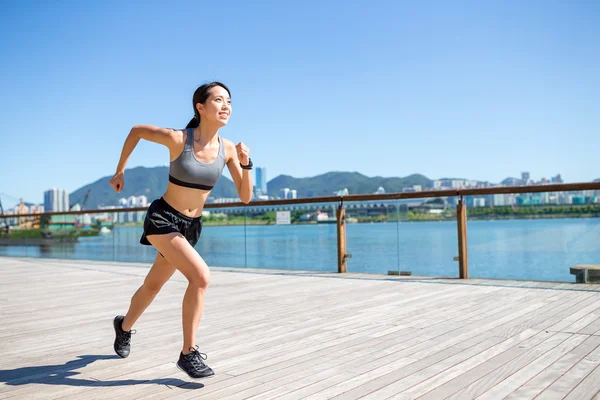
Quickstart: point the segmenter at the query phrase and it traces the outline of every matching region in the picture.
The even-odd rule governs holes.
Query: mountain
[[[125,181],[123,191],[119,193],[115,192],[109,184],[109,182],[112,176],[105,176],[92,183],[85,185],[69,195],[69,200],[72,205],[77,203],[82,204],[88,189],[90,192],[89,197],[85,205],[85,209],[92,209],[104,206],[118,205],[119,199],[134,196],[145,195],[149,202],[162,196],[167,187],[169,168],[165,166],[149,168],[143,167],[137,167],[130,169],[126,169],[124,176]],[[237,197],[237,192],[234,183],[223,175],[211,193],[211,197]]]
[[[350,194],[365,194],[374,193],[379,187],[383,187],[386,192],[399,192],[404,188],[419,184],[424,189],[432,187],[432,181],[423,175],[415,174],[403,178],[395,177],[368,177],[357,172],[327,172],[329,173],[307,178],[296,178],[286,175],[281,175],[268,182],[269,195],[278,197],[281,189],[288,188],[297,190],[298,197],[331,196],[336,191],[347,188]],[[149,202],[162,196],[167,187],[168,177],[168,167],[137,167],[125,170],[125,184],[122,192],[117,193],[110,187],[109,182],[112,176],[106,176],[84,186],[69,194],[70,204],[82,203],[89,189],[89,196],[84,209],[89,209],[117,205],[119,199],[134,196],[145,195]],[[238,196],[234,183],[223,175],[212,191],[211,198],[237,198]]]
[[[347,188],[350,194],[368,194],[376,192],[380,186],[387,192],[401,192],[404,188],[420,185],[423,190],[431,188],[433,184],[432,180],[420,174],[413,174],[402,178],[398,177],[369,177],[357,172],[346,172],[335,171],[312,177],[297,178],[287,175],[280,175],[267,183],[269,196],[279,197],[281,188],[296,189],[298,197],[332,196],[337,191]],[[89,209],[118,204],[119,199],[134,196],[145,195],[151,201],[162,196],[167,187],[168,177],[168,166],[151,168],[143,167],[137,167],[125,170],[125,184],[123,192],[117,193],[110,187],[109,181],[113,176],[106,176],[82,187],[69,195],[71,205],[82,203],[89,189],[89,197],[84,208]],[[233,182],[223,175],[211,193],[211,198],[238,198],[237,191]],[[521,185],[521,179],[510,177],[501,182],[505,185]],[[600,177],[594,181],[600,182]]]
[[[423,175],[415,174],[403,178],[395,177],[368,177],[357,172],[334,172],[336,171],[312,177],[302,178],[295,178],[288,175],[280,175],[267,183],[268,193],[272,196],[279,196],[280,190],[284,188],[288,188],[297,190],[297,197],[304,197],[331,196],[336,191],[347,188],[350,194],[367,194],[376,192],[379,187],[383,187],[386,192],[401,192],[403,188],[415,185],[421,185],[423,189],[430,188],[433,182]]]

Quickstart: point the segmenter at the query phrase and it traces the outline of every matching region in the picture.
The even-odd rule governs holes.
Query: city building
[[[131,196],[127,198],[121,198],[119,201],[119,205],[129,208],[140,207],[144,207],[148,206],[148,200],[146,196],[145,195],[141,195],[139,196]]]
[[[261,191],[261,193],[256,195],[267,195],[268,191],[267,184],[267,174],[266,167],[256,167],[255,177],[256,183],[256,189]]]
[[[149,205],[147,197],[144,195],[140,195],[142,196],[138,196],[136,202],[137,200],[137,206],[140,207],[146,207]]]
[[[554,177],[551,178],[551,183],[556,183],[558,184],[563,183],[563,182],[562,178],[560,174],[559,174]]]
[[[136,212],[115,213],[113,221],[120,223],[139,223],[144,221],[146,211],[134,211]],[[139,196],[130,196],[127,198],[123,198],[119,199],[117,208],[127,208],[148,207],[148,198],[144,195]]]
[[[508,178],[503,181],[503,183],[504,185],[509,186],[520,186],[524,183],[519,179],[515,178]]]
[[[256,200],[262,201],[260,200],[269,200],[269,196],[265,194],[262,194],[262,191],[259,189],[257,189],[254,198]]]
[[[485,207],[486,205],[486,199],[482,197],[473,197],[469,196],[466,201],[467,205],[467,207]]]
[[[19,203],[14,209],[14,214],[18,215],[21,214],[29,214],[29,207],[25,205],[22,198],[21,198]],[[29,228],[31,228],[31,220],[28,218],[19,218],[18,221],[18,225],[19,227],[24,229]]]
[[[44,205],[40,204],[34,205],[36,204],[29,206],[29,212],[32,213],[43,213],[45,208],[44,209]]]
[[[79,215],[75,215],[75,219],[76,225],[83,226],[90,226],[92,222],[92,218],[90,214],[77,214]],[[81,211],[82,209],[81,205],[79,204],[75,204],[71,209],[71,211]]]
[[[474,188],[480,186],[478,181],[473,180],[457,179],[440,179],[433,182],[433,186],[435,190],[451,189],[470,188]],[[420,185],[415,185],[413,191],[422,191],[419,189]]]
[[[216,204],[229,203],[233,203],[240,202],[240,199],[238,198],[217,198],[213,200],[210,202]]]
[[[69,211],[69,195],[67,191],[63,189],[52,188],[44,192],[44,209],[48,212],[52,212]]]
[[[349,190],[346,188],[344,188],[344,189],[336,191],[334,193],[335,196],[345,196],[349,195]]]
[[[506,206],[510,205],[509,198],[510,197],[506,194],[494,194],[493,197],[492,204],[499,207],[502,206]]]

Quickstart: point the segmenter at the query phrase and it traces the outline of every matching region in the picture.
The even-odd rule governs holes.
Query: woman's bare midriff
[[[210,193],[210,191],[177,186],[169,181],[167,189],[162,198],[171,206],[186,216],[194,218],[201,216],[204,204]]]

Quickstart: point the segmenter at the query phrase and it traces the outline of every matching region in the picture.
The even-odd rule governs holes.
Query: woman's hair
[[[210,94],[210,90],[214,87],[219,86],[223,88],[228,91],[229,97],[231,94],[229,88],[224,84],[220,82],[211,82],[198,87],[194,93],[193,98],[193,102],[194,116],[187,125],[186,128],[195,128],[199,126],[200,122],[200,116],[196,108],[196,104],[199,103],[204,104],[208,98]]]

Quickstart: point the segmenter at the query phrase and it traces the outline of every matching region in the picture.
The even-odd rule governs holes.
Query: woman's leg
[[[115,317],[113,323],[115,334],[114,350],[120,357],[124,358],[128,357],[130,352],[131,328],[144,311],[149,306],[164,284],[173,275],[175,268],[163,257],[158,254],[155,261],[142,285],[133,296],[131,300],[129,309],[126,316],[119,315]]]
[[[176,269],[163,257],[157,253],[154,263],[145,279],[143,283],[133,296],[131,300],[129,309],[122,323],[122,329],[129,332],[137,320],[152,302],[163,286],[172,276]]]
[[[163,254],[170,264],[175,266],[188,279],[188,286],[184,296],[182,307],[183,341],[183,348],[176,365],[193,378],[201,378],[213,376],[215,372],[203,362],[206,357],[195,348],[195,336],[204,308],[204,296],[210,280],[210,272],[207,265],[184,236],[179,233],[172,233],[168,234],[148,236],[148,240]]]
[[[182,308],[183,342],[182,354],[188,354],[193,349],[196,343],[195,338],[197,329],[204,310],[204,296],[210,281],[210,272],[208,266],[182,234],[175,233],[160,235],[152,235],[148,236],[148,240],[162,253],[169,263],[174,266],[185,276],[188,281],[188,286],[184,296]]]

